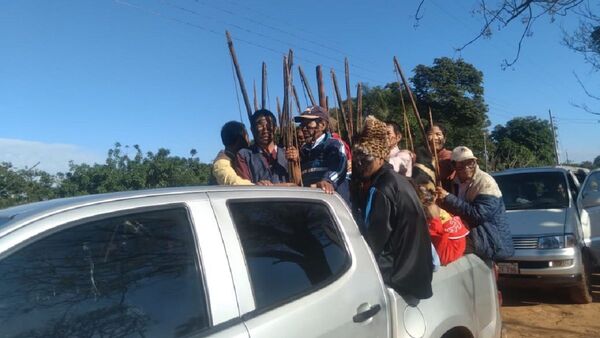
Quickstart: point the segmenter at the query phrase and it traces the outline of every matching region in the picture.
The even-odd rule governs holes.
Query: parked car
[[[0,211],[0,335],[8,337],[86,336],[217,337],[500,337],[501,322],[495,281],[490,268],[474,255],[468,255],[436,272],[433,281],[434,297],[408,305],[402,297],[384,285],[373,256],[343,200],[338,195],[327,195],[315,189],[260,187],[190,187],[96,195],[29,204]]]
[[[512,232],[515,255],[508,260],[498,263],[500,275],[500,284],[523,287],[547,287],[565,288],[574,303],[590,303],[592,299],[589,283],[592,259],[592,254],[586,241],[582,226],[582,208],[578,208],[577,203],[579,184],[572,171],[561,167],[543,167],[541,168],[530,168],[512,169],[493,174],[502,192],[507,211],[507,218]]]

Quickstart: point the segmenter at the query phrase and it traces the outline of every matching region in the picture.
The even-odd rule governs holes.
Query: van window
[[[349,258],[338,230],[328,208],[322,203],[294,201],[270,201],[234,202],[230,201],[228,205],[242,245],[251,281],[257,309],[261,309],[285,302],[299,295],[320,287],[336,279],[349,264]]]
[[[503,199],[507,210],[539,209],[562,208],[567,208],[569,204],[568,195],[568,187],[564,172],[533,172],[531,173],[526,173],[499,175],[494,177],[498,184],[503,195]]]
[[[0,261],[0,325],[3,337],[115,337],[134,336],[171,337],[188,335],[208,327],[209,319],[206,300],[191,227],[185,208],[140,212],[76,225],[38,240],[13,253]]]

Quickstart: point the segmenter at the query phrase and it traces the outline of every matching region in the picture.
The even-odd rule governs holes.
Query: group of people
[[[233,121],[226,123],[221,130],[221,136],[225,149],[219,153],[213,164],[213,175],[217,184],[232,185],[298,185],[291,181],[290,167],[300,167],[302,186],[318,188],[329,194],[336,192],[351,206],[360,230],[372,250],[385,282],[403,296],[418,299],[426,299],[432,296],[431,282],[434,270],[441,265],[446,265],[468,253],[475,253],[491,267],[494,261],[510,257],[514,253],[510,232],[505,217],[505,210],[500,190],[492,177],[477,166],[477,159],[467,146],[458,146],[451,151],[445,148],[445,129],[439,124],[430,125],[427,132],[431,150],[419,150],[415,153],[398,148],[403,135],[395,122],[383,122],[370,115],[365,119],[363,128],[353,141],[352,148],[330,129],[333,120],[326,109],[314,105],[295,118],[299,142],[297,147],[291,145],[284,147],[276,142],[277,121],[274,114],[264,109],[256,111],[250,118],[251,132],[254,140],[251,144],[243,123]]]

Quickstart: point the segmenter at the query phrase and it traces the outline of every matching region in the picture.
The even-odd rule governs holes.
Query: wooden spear
[[[250,119],[252,115],[252,108],[248,96],[242,75],[237,58],[230,33],[226,30],[226,36],[229,49],[236,73],[247,111],[248,117]]]
[[[435,148],[434,142],[432,138],[430,144],[431,149],[433,149],[433,153],[434,165],[436,177],[436,185],[441,186],[441,181],[439,164],[437,152]],[[431,108],[429,106],[429,121],[430,129],[433,125],[433,121]]]
[[[357,133],[361,131],[362,129],[362,111],[363,107],[362,92],[362,83],[359,82],[357,88]]]
[[[265,62],[263,62],[262,65],[262,84],[261,103],[261,109],[266,109],[267,93],[267,67]]]
[[[352,146],[351,142],[352,140],[352,135],[351,131],[348,126],[346,113],[344,109],[343,104],[339,90],[335,73],[333,69],[331,69],[331,75],[338,104],[338,108],[342,115],[342,118],[344,126],[346,130],[348,139],[350,146]],[[338,123],[339,125],[339,121],[338,119]]]
[[[284,96],[283,119],[281,123],[281,132],[284,137],[284,146],[289,149],[291,147],[297,147],[298,142],[297,141],[295,132],[295,128],[292,117],[289,100],[291,89],[293,88],[291,82],[291,68],[288,57],[284,56],[283,62],[284,82]],[[298,185],[302,186],[302,177],[300,163],[297,161],[288,161],[288,170],[290,177],[290,181]],[[289,58],[293,57],[292,51],[290,50]]]
[[[317,84],[318,86],[319,106],[320,106],[327,109],[327,105],[326,98],[325,89],[323,79],[321,66],[320,65],[316,67]]]
[[[302,84],[304,88],[308,95],[309,99],[311,103],[311,106],[315,106],[316,104],[315,100],[312,93],[309,82],[308,82],[304,73],[300,65],[298,68]]]
[[[281,113],[282,115],[281,108],[279,97],[276,97],[276,108],[278,116],[278,120],[281,122],[282,118]]]
[[[254,102],[254,111],[257,111],[258,109],[258,103],[256,87],[256,81],[254,81],[253,84]]]
[[[424,139],[426,145],[431,154],[432,150],[428,141],[424,126],[419,113],[416,102],[413,96],[412,92],[404,74],[396,57],[394,56],[393,60],[396,68],[409,95],[412,104],[413,110],[420,128],[420,130]]]
[[[300,113],[301,115],[302,111],[300,103],[295,86],[293,84],[292,87],[292,91],[295,102],[297,109],[299,115]]]
[[[345,81],[346,85],[347,105],[347,110],[349,130],[352,131],[348,138],[352,138],[351,135],[353,135],[355,131],[354,129],[353,114],[353,105],[351,93],[351,89],[349,73],[349,63],[347,58],[345,58]]]
[[[413,153],[414,153],[414,147],[411,128],[410,129],[410,124],[408,120],[408,117],[405,103],[403,95],[403,91],[402,86],[399,82],[399,87],[401,103],[403,110],[404,123],[405,139],[407,147],[407,149],[409,144],[410,144],[410,148]]]

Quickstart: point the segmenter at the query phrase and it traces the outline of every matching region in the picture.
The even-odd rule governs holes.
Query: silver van
[[[580,186],[578,180],[569,169],[558,167],[543,167],[539,168],[524,168],[507,170],[493,175],[502,192],[507,212],[507,218],[512,232],[515,255],[505,262],[499,262],[500,284],[523,287],[537,287],[546,286],[564,288],[574,303],[588,303],[592,301],[589,282],[589,277],[593,256],[585,239],[582,226],[582,208],[577,205]]]

